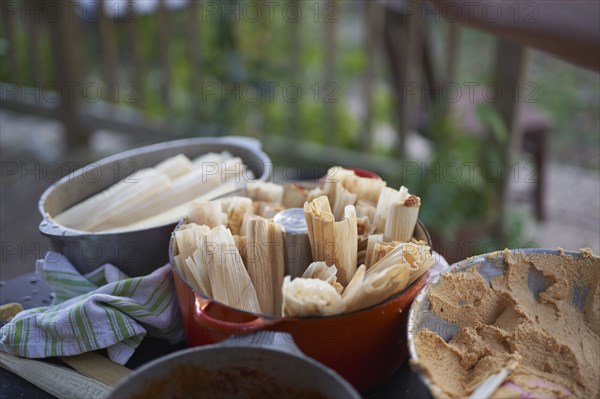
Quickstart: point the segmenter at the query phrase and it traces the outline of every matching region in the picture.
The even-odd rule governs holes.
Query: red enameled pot
[[[426,282],[427,273],[422,276],[408,288],[383,302],[361,310],[334,316],[316,317],[271,317],[238,310],[213,300],[204,296],[187,283],[177,267],[173,267],[176,290],[188,345],[198,346],[216,343],[235,335],[246,334],[261,330],[277,331],[290,333],[298,347],[307,355],[321,362],[334,370],[347,380],[359,391],[364,391],[375,386],[393,374],[408,357],[406,338],[408,311],[413,300]],[[431,246],[431,240],[425,226],[419,221],[415,229],[415,238],[425,241]],[[174,260],[174,233],[171,239],[169,251],[171,265],[175,265]],[[368,177],[373,175],[371,171]]]

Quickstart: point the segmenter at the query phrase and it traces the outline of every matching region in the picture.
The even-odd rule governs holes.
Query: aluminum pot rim
[[[457,273],[478,265],[487,260],[500,258],[507,250],[511,253],[538,254],[546,254],[558,256],[565,255],[578,259],[582,259],[582,253],[560,249],[540,248],[518,248],[516,249],[510,249],[500,250],[467,258],[453,264],[443,273],[437,275],[422,288],[415,298],[411,305],[408,313],[407,334],[407,341],[409,353],[409,361],[412,369],[419,377],[423,384],[427,386],[431,393],[437,388],[425,374],[418,364],[419,360],[419,356],[416,348],[415,339],[417,324],[417,315],[422,311],[420,303],[425,299],[431,288],[436,286],[439,282],[441,276],[447,273]]]
[[[51,237],[103,237],[144,232],[168,227],[178,223],[172,222],[146,228],[122,231],[93,232],[75,229],[61,225],[48,215],[45,209],[47,199],[58,187],[83,174],[90,165],[102,166],[132,157],[146,154],[161,150],[190,145],[203,144],[226,145],[252,151],[262,161],[263,173],[257,180],[268,180],[272,173],[272,164],[266,153],[262,150],[260,141],[252,138],[240,136],[227,136],[223,137],[203,137],[187,138],[167,141],[134,148],[109,156],[88,164],[66,175],[45,189],[38,202],[38,210],[42,218],[39,229],[42,234]]]
[[[135,370],[128,376],[121,381],[111,392],[108,398],[116,398],[113,392],[117,392],[136,378],[141,378],[151,370],[163,364],[179,359],[196,357],[198,352],[225,351],[240,349],[240,348],[261,351],[273,352],[283,356],[288,356],[304,363],[309,367],[317,369],[326,375],[329,380],[334,381],[344,390],[353,396],[349,397],[358,399],[361,397],[353,386],[345,379],[334,370],[322,363],[304,354],[296,345],[289,333],[273,332],[276,336],[288,340],[289,343],[284,347],[279,347],[273,344],[261,344],[243,343],[236,340],[228,340],[218,343],[192,347],[183,349],[157,358],[143,365]],[[250,336],[258,333],[248,334]]]

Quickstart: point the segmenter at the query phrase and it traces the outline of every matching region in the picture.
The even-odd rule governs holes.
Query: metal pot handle
[[[279,322],[275,320],[269,320],[262,316],[258,316],[254,319],[246,322],[233,322],[221,320],[211,317],[207,312],[208,308],[214,304],[213,300],[196,295],[195,306],[195,311],[196,317],[200,319],[202,323],[208,325],[212,328],[218,329],[222,331],[229,331],[237,334],[239,333],[246,334],[261,330],[267,327],[277,324]]]

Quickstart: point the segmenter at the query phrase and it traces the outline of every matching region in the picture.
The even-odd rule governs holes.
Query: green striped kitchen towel
[[[106,264],[85,275],[81,275],[63,255],[50,251],[43,260],[37,262],[38,271],[54,290],[55,297],[52,305],[30,309],[22,312],[0,329],[0,350],[15,355],[32,358],[74,355],[107,347],[110,359],[120,364],[125,364],[147,333],[152,336],[167,339],[174,344],[184,338],[180,320],[171,269],[168,264],[146,276],[130,278],[121,272],[113,265]]]

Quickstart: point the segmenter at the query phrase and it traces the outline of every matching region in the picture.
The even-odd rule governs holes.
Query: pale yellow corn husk
[[[188,215],[193,203],[197,201],[209,201],[235,191],[239,189],[239,185],[232,183],[226,183],[207,193],[187,202],[166,211],[131,224],[104,231],[111,232],[124,232],[145,229],[175,223],[179,221]]]
[[[343,218],[345,207],[349,205],[353,205],[356,201],[356,195],[351,193],[343,187],[341,183],[337,183],[332,186],[333,195],[329,196],[329,199],[334,216],[335,220],[340,220]]]
[[[207,226],[191,223],[182,225],[174,232],[176,248],[179,254],[176,261],[186,280],[189,283],[197,288],[205,295],[211,296],[210,283],[205,270],[200,270],[198,265],[193,262],[193,256],[198,247],[198,242],[206,234],[210,233],[210,228]]]
[[[182,154],[180,154],[173,157],[167,159],[163,161],[154,167],[154,169],[165,174],[172,180],[177,178],[192,171],[195,168],[189,158]]]
[[[326,196],[326,194],[324,190],[319,187],[317,187],[311,190],[307,193],[306,202],[310,202],[317,198],[324,196]]]
[[[173,258],[175,263],[174,267],[175,267],[179,270],[183,277],[185,281],[200,292],[206,294],[200,287],[196,279],[192,273],[186,262],[182,259],[180,255],[174,255]]]
[[[342,184],[346,178],[351,176],[355,176],[355,173],[352,171],[344,168],[340,166],[334,166],[329,168],[326,174],[322,179],[323,185],[323,190],[330,199],[334,199],[335,193],[334,194],[336,184]]]
[[[391,205],[389,209],[384,231],[384,241],[392,241],[409,242],[413,236],[415,227],[417,222],[420,205],[420,198],[412,195],[403,201]]]
[[[253,204],[251,199],[246,197],[233,197],[229,203],[227,211],[227,225],[231,231],[233,235],[242,234],[243,230],[241,229],[245,214],[253,214]]]
[[[370,265],[373,265],[383,258],[391,251],[401,243],[398,241],[391,241],[393,242],[377,243],[375,244],[372,250],[370,261]]]
[[[382,190],[387,184],[384,180],[379,179],[360,177],[353,173],[344,175],[342,179],[342,185],[349,191],[357,195],[357,199],[367,201],[373,203],[377,203]]]
[[[319,279],[325,281],[330,284],[335,288],[337,292],[341,294],[343,290],[343,286],[337,281],[337,269],[335,265],[327,266],[326,262],[312,262],[305,271],[301,277],[304,278],[314,278]]]
[[[232,181],[239,180],[239,175],[225,173],[228,164],[239,165],[242,161],[238,158],[233,158],[225,163],[221,164],[221,168],[214,173],[205,173],[200,169],[195,169],[173,181],[167,189],[146,199],[143,206],[137,206],[126,211],[120,210],[118,214],[111,215],[112,219],[103,224],[96,229],[107,229],[127,225],[163,212],[167,210],[194,199],[211,191],[228,182]]]
[[[404,257],[411,266],[410,271],[411,269],[409,284],[411,284],[427,271],[435,264],[435,260],[432,255],[430,247],[426,245],[413,243],[402,243],[403,253]]]
[[[368,270],[375,262],[373,261],[374,257],[374,249],[376,244],[383,242],[383,234],[373,234],[368,236],[366,254],[365,265]]]
[[[319,279],[305,278],[296,278],[292,281],[290,276],[286,276],[284,280],[282,289],[283,295],[282,316],[287,317],[316,316],[322,316],[333,315],[343,313],[345,309],[345,305],[342,297],[331,284]]]
[[[228,151],[224,151],[221,153],[214,153],[212,152],[201,155],[191,161],[195,169],[203,169],[207,172],[211,172],[216,168],[222,163],[234,157]]]
[[[254,204],[254,213],[257,215],[262,217],[266,219],[270,219],[274,217],[278,213],[285,209],[281,204],[274,203],[262,201],[254,201],[253,206]]]
[[[257,201],[261,201],[279,204],[281,204],[283,199],[283,193],[284,189],[283,186],[268,182],[257,181],[255,182],[249,182],[247,185],[247,190],[248,194],[252,200]]]
[[[408,190],[404,187],[401,187],[399,191],[392,188],[386,187],[382,189],[376,208],[373,225],[373,233],[376,234],[384,233],[389,210],[391,205],[404,200],[409,196]]]
[[[308,190],[294,183],[295,184],[285,184],[284,188],[282,204],[285,208],[298,208],[302,207],[307,198]]]
[[[133,206],[139,206],[152,196],[167,189],[171,182],[168,176],[153,169],[143,169],[127,177],[103,191],[73,206],[53,217],[57,223],[70,228],[86,231],[97,231],[96,227],[104,223],[119,209],[129,209]]]
[[[195,201],[191,204],[187,222],[205,225],[211,228],[221,225],[227,225],[227,214],[223,213],[219,201]]]
[[[223,226],[219,226],[212,229],[210,233],[204,236],[204,240],[199,241],[199,248],[194,254],[195,263],[201,262],[205,265],[208,272],[213,298],[218,301],[235,308],[256,313],[262,313],[258,300],[257,294],[239,253],[237,249],[231,232]]]
[[[349,312],[371,306],[381,302],[403,289],[408,284],[409,278],[409,270],[406,264],[398,264],[373,273],[367,273],[364,264],[359,267],[353,279],[344,292],[342,297],[346,305],[346,311]]]
[[[247,252],[247,259],[246,264],[249,276],[255,288],[260,306],[264,314],[276,316],[281,314],[282,295],[281,290],[284,275],[285,257],[285,243],[283,230],[281,226],[263,218],[252,218],[247,221],[246,230]]]
[[[244,264],[245,265],[247,265],[247,241],[246,236],[238,235],[234,235],[233,237],[237,249],[240,254],[241,257]]]
[[[375,212],[376,208],[374,204],[368,201],[364,200],[357,200],[355,205],[357,216],[360,218],[367,217],[371,225],[373,224],[375,216]]]
[[[304,209],[313,258],[317,261],[324,261],[329,265],[336,264],[338,271],[338,279],[342,285],[347,285],[356,270],[357,250],[357,220],[354,206],[350,205],[345,207],[343,220],[335,222],[327,197],[323,196],[305,204]]]

